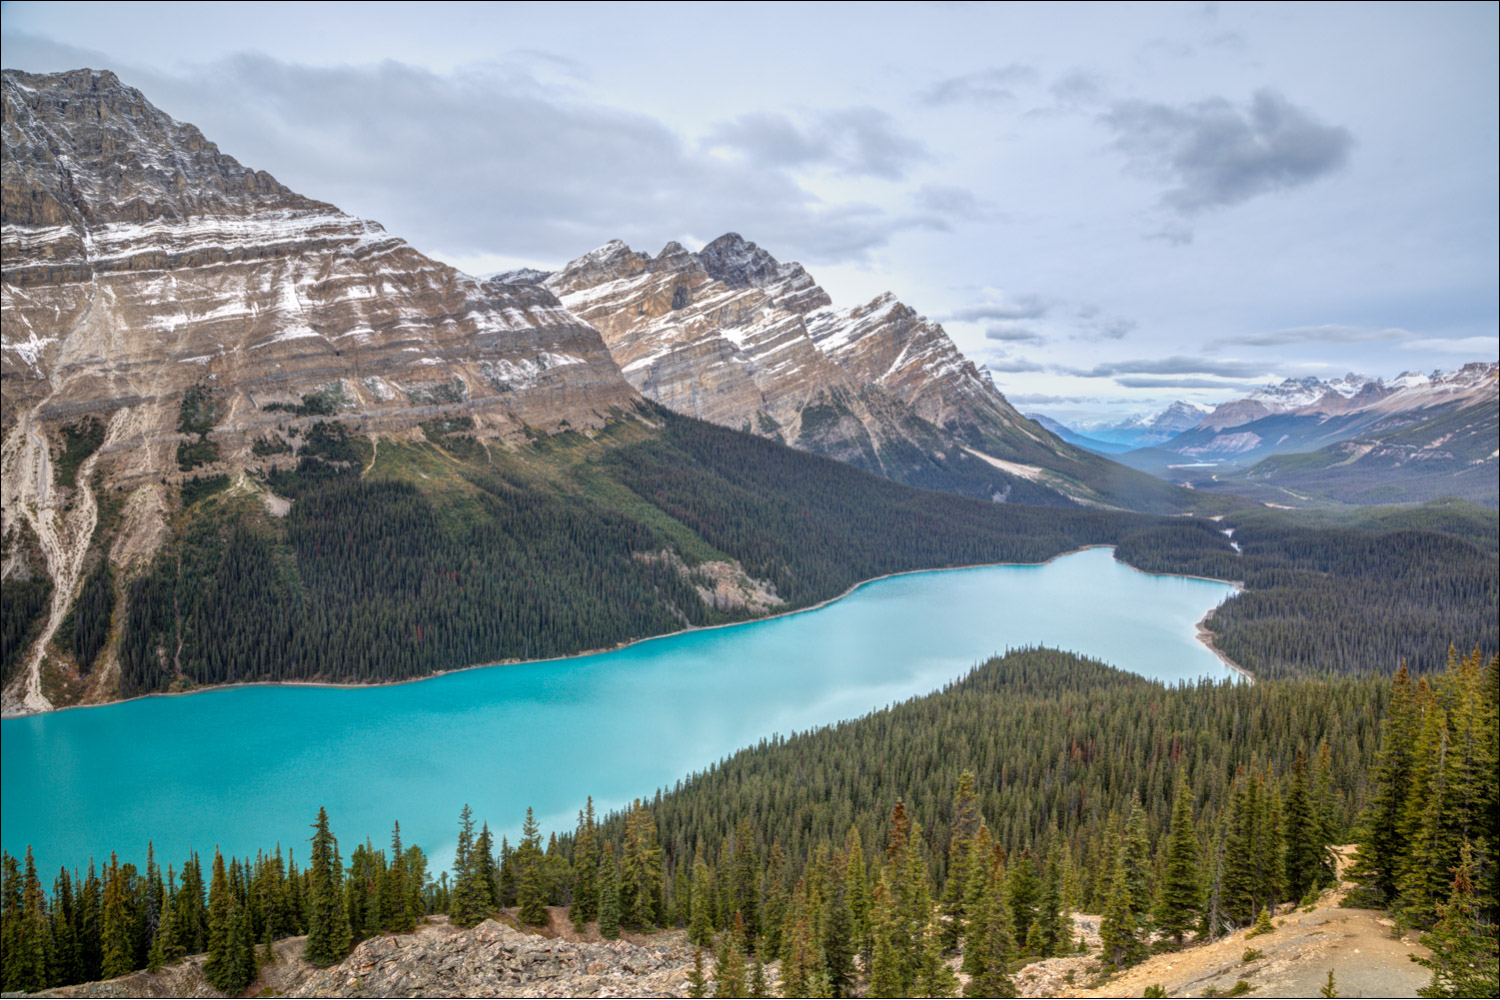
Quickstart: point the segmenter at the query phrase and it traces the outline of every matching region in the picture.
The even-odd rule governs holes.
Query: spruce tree
[[[124,975],[136,969],[135,946],[133,938],[132,899],[134,888],[130,883],[133,866],[120,864],[113,854],[104,890],[103,917],[101,931],[101,975],[107,979]],[[27,882],[28,890],[36,877],[28,854]]]
[[[1158,929],[1180,947],[1186,933],[1197,924],[1203,909],[1198,839],[1193,825],[1192,806],[1193,797],[1184,773],[1179,774],[1167,842],[1164,871],[1155,907],[1155,921]]]
[[[1493,997],[1500,993],[1500,953],[1495,923],[1481,921],[1475,901],[1471,845],[1464,843],[1460,849],[1460,863],[1455,871],[1447,903],[1437,906],[1438,919],[1432,930],[1422,936],[1421,943],[1431,951],[1430,957],[1412,959],[1432,971],[1432,977],[1428,985],[1417,991],[1422,997]]]
[[[704,860],[700,851],[695,857],[693,864],[693,876],[691,894],[691,917],[688,934],[691,942],[700,947],[708,947],[712,944],[714,927],[713,912],[713,893],[711,875],[707,864]]]
[[[1147,948],[1140,934],[1130,887],[1131,879],[1124,857],[1126,850],[1122,848],[1114,869],[1100,925],[1100,933],[1102,945],[1101,961],[1112,968],[1119,969],[1135,964],[1145,957]]]
[[[455,853],[453,877],[448,910],[451,922],[460,927],[474,926],[484,919],[491,910],[492,891],[487,885],[489,868],[480,857],[476,845],[472,812],[466,803],[460,814],[460,829]]]
[[[693,964],[688,974],[688,996],[694,998],[703,998],[707,996],[707,978],[705,969],[703,948],[700,946],[694,950]]]
[[[611,845],[605,842],[601,859],[600,892],[600,900],[598,924],[601,936],[609,941],[619,937],[621,924],[620,883],[619,872],[615,862]]]
[[[342,891],[342,867],[336,840],[330,829],[326,809],[320,808],[311,840],[311,851],[307,877],[307,938],[304,958],[314,966],[327,966],[342,960],[349,953],[351,934]]]
[[[1294,763],[1285,810],[1286,842],[1285,868],[1287,883],[1287,894],[1290,899],[1300,900],[1310,891],[1324,883],[1327,857],[1320,824],[1315,816],[1307,778],[1307,761],[1300,747]]]
[[[543,926],[548,922],[545,858],[540,846],[540,834],[532,809],[528,807],[523,825],[523,835],[514,860],[517,876],[517,891],[520,919],[525,923],[535,926]]]
[[[599,897],[599,851],[596,816],[591,796],[588,796],[586,810],[580,811],[573,846],[573,885],[570,915],[576,929],[581,931],[586,924],[598,919]]]
[[[621,867],[619,889],[620,918],[623,925],[638,930],[644,930],[656,924],[660,912],[663,889],[663,870],[662,851],[657,842],[656,826],[650,811],[641,800],[637,800],[626,818],[623,857]]]

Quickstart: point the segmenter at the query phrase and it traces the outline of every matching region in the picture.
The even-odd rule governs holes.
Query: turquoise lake
[[[545,830],[570,830],[589,793],[602,812],[626,804],[765,737],[823,725],[939,688],[994,653],[1025,645],[1049,645],[1082,653],[1168,683],[1231,673],[1195,636],[1195,623],[1234,592],[1223,582],[1140,574],[1097,547],[1034,566],[1000,566],[918,573],[874,581],[824,608],[767,621],[668,636],[600,655],[462,671],[415,683],[373,688],[242,687],[6,720],[0,726],[0,839],[16,857],[32,844],[46,885],[61,864],[81,867],[114,851],[140,863],[150,838],[162,863],[179,865],[189,849],[244,854],[280,843],[305,860],[310,823],[325,805],[346,855],[358,839],[385,843],[397,818],[406,841],[424,846],[437,872],[450,861],[462,805],[513,839],[529,804]]]

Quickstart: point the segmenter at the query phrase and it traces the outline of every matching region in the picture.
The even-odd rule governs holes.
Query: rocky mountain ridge
[[[613,240],[540,280],[569,310],[599,329],[624,375],[643,395],[680,412],[838,459],[903,482],[1011,502],[1113,502],[1103,461],[1066,443],[1013,409],[983,372],[965,357],[944,330],[889,294],[840,310],[800,264],[781,262],[756,244],[729,232],[694,254],[673,241],[653,257]]]
[[[41,573],[53,580],[52,607],[34,655],[38,659],[72,599],[98,519],[95,491],[106,491],[120,511],[109,558],[121,566],[148,557],[158,547],[179,504],[177,485],[191,477],[241,474],[296,465],[290,437],[319,420],[358,424],[364,434],[421,435],[421,424],[437,419],[463,421],[478,438],[520,442],[530,433],[595,428],[642,403],[597,335],[540,286],[473,279],[416,251],[378,226],[301,195],[224,154],[191,125],[177,122],[111,73],[84,69],[54,75],[3,71],[3,152],[0,383],[6,578]],[[32,661],[25,690],[7,689],[7,703],[45,708]]]

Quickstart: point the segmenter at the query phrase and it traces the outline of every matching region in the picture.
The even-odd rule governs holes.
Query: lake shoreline
[[[621,642],[611,646],[533,660],[514,659],[467,665],[398,680],[363,682],[340,682],[311,680],[249,681],[197,686],[187,690],[151,692],[126,698],[56,707],[44,712],[5,712],[2,720],[26,718],[82,709],[102,708],[146,699],[183,697],[239,688],[288,687],[340,689],[378,689],[425,682],[460,673],[497,667],[553,663],[614,652],[651,642],[696,633],[760,623],[816,611],[843,600],[865,586],[889,579],[927,573],[940,573],[1000,567],[1043,567],[1069,556],[1095,549],[1115,549],[1114,544],[1100,543],[1082,546],[1059,553],[1040,562],[997,562],[926,568],[898,571],[858,581],[839,594],[814,604],[743,621],[697,626]],[[1210,609],[1195,626],[1195,637],[1227,667],[1253,682],[1254,678],[1249,671],[1235,663],[1213,644],[1214,634],[1204,626],[1216,609]],[[1180,574],[1143,570],[1116,559],[1121,565],[1145,575],[1192,579],[1224,584],[1243,590],[1243,582],[1189,574]]]

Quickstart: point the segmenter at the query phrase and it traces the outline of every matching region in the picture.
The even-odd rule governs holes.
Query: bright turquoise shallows
[[[675,635],[602,655],[459,672],[422,682],[376,688],[246,687],[7,720],[3,723],[3,847],[19,857],[31,843],[47,885],[60,865],[81,866],[119,850],[122,860],[142,861],[150,838],[162,864],[179,865],[191,847],[210,857],[215,845],[238,856],[279,842],[306,860],[308,825],[326,805],[346,856],[357,840],[388,841],[393,820],[400,819],[405,842],[421,844],[434,858],[434,872],[448,864],[462,805],[512,838],[529,804],[545,829],[570,830],[587,794],[605,810],[626,804],[763,737],[826,724],[938,688],[997,651],[1038,643],[1074,650],[1167,683],[1229,673],[1195,637],[1194,624],[1233,591],[1221,582],[1142,574],[1114,561],[1109,550],[1091,549],[1039,566],[1003,566],[904,575],[875,582],[824,608],[775,620]]]

